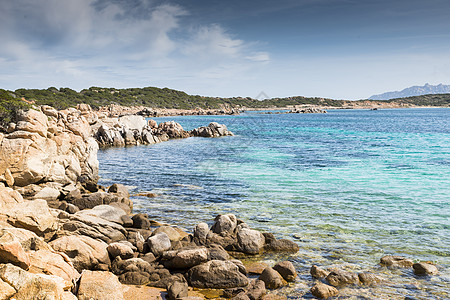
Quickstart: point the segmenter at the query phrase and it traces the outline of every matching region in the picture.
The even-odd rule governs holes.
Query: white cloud
[[[257,50],[255,45],[233,36],[217,24],[198,26],[191,26],[186,18],[190,14],[181,6],[170,4],[157,4],[152,0],[39,0],[16,0],[1,5],[0,18],[5,26],[0,26],[0,33],[3,38],[3,44],[0,48],[0,81],[7,85],[0,88],[67,86],[77,89],[85,88],[91,85],[142,86],[166,82],[172,78],[220,78],[233,77],[269,60],[269,54]]]

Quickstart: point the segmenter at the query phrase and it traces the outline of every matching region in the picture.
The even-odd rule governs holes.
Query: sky
[[[295,96],[322,97],[337,99],[364,99],[374,94],[402,89],[414,85],[450,83],[450,0],[227,0],[0,0],[0,88],[12,90],[23,88],[69,87],[78,91],[93,86],[122,88],[154,86],[171,88],[198,95],[225,97],[258,97],[261,93],[269,98]]]

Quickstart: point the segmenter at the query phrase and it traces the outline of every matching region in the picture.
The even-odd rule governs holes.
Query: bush
[[[11,122],[17,122],[17,115],[19,110],[25,110],[30,108],[31,106],[27,103],[20,99],[15,98],[10,92],[2,89],[0,89],[0,131],[6,131],[7,126]]]

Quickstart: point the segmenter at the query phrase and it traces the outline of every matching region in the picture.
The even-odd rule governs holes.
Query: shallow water
[[[366,299],[402,299],[406,296],[422,299],[450,299],[450,109],[398,109],[372,111],[360,110],[338,110],[323,114],[278,114],[266,115],[249,112],[238,116],[200,116],[156,118],[158,122],[175,119],[187,130],[216,121],[227,125],[237,136],[214,139],[194,138],[171,141],[154,145],[106,149],[99,152],[101,183],[119,182],[132,187],[132,192],[152,191],[160,196],[151,199],[139,197],[134,198],[135,210],[145,212],[157,220],[177,224],[190,230],[200,221],[211,222],[216,214],[232,212],[253,227],[273,232],[278,236],[295,240],[302,247],[298,254],[290,258],[301,275],[299,282],[284,290],[294,299],[301,297],[313,283],[308,273],[311,265],[338,266],[358,271],[370,271],[381,275],[387,281],[378,288],[347,288],[340,291],[341,296],[361,295]],[[386,270],[378,266],[379,258],[386,254],[404,255],[418,261],[434,261],[440,270],[440,275],[429,278],[414,277],[411,270]]]

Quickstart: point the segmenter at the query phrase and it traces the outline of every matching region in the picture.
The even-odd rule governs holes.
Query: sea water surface
[[[200,220],[211,224],[217,214],[234,213],[253,228],[273,232],[276,236],[296,241],[301,249],[299,253],[289,257],[300,274],[298,281],[282,291],[292,299],[312,297],[308,292],[313,283],[308,270],[313,263],[323,267],[338,267],[357,272],[370,271],[386,279],[379,287],[348,287],[340,290],[341,297],[356,297],[360,299],[403,299],[407,296],[413,299],[450,299],[450,109],[429,109],[355,110],[332,110],[325,114],[265,114],[250,112],[235,116],[192,116],[156,118],[157,122],[176,120],[187,130],[208,124],[213,121],[225,124],[236,136],[212,139],[204,138],[190,138],[143,146],[103,149],[99,153],[101,183],[107,185],[115,181],[130,186],[132,193],[151,192],[158,194],[156,198],[134,197],[135,211],[148,213],[155,220],[179,225],[191,231]],[[416,277],[411,269],[389,270],[379,266],[379,258],[387,254],[402,255],[417,261],[430,261],[436,264],[440,271],[439,275],[431,277]],[[267,257],[269,263],[275,258]]]

